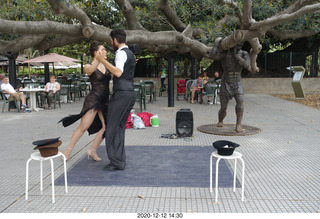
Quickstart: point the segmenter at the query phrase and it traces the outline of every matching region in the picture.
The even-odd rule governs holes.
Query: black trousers
[[[108,113],[106,124],[106,129],[105,138],[107,154],[111,164],[115,166],[125,167],[126,163],[126,157],[124,145],[126,124],[128,119],[129,114],[135,103],[135,95],[134,91],[115,91],[111,98],[109,102]]]

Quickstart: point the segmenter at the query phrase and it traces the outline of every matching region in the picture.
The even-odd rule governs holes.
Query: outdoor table
[[[21,91],[30,93],[30,104],[29,109],[32,111],[37,111],[42,110],[41,108],[37,108],[36,105],[36,92],[43,91],[44,91],[44,88],[25,88],[19,91]]]

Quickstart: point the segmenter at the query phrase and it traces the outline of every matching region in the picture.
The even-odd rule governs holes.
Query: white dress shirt
[[[122,73],[124,69],[124,65],[127,60],[127,56],[126,52],[121,49],[124,48],[128,48],[128,46],[126,45],[124,46],[123,46],[117,50],[115,54],[116,54],[115,59],[115,66],[121,70]]]

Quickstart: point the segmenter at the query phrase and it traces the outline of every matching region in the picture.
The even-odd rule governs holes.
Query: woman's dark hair
[[[126,34],[124,30],[120,29],[115,29],[111,31],[110,35],[112,39],[117,39],[117,40],[119,44],[126,43]]]
[[[90,49],[89,49],[91,57],[94,57],[94,52],[98,51],[100,45],[104,45],[103,44],[102,42],[95,41],[91,43],[93,44],[90,45]]]

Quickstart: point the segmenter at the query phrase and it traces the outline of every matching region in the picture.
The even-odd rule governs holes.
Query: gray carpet
[[[106,156],[106,150],[103,144],[97,151],[98,155],[104,160],[96,162],[91,158],[89,161],[86,156],[73,166],[68,172],[68,185],[73,186],[121,186],[144,187],[209,187],[210,173],[210,155],[215,149],[211,146],[202,147],[198,146],[126,146],[127,163],[126,170],[109,172],[103,171],[103,167],[110,162]],[[219,165],[219,187],[233,187],[233,176],[226,162],[222,159]],[[64,185],[64,178],[63,175],[55,181],[57,185]],[[213,160],[213,181],[215,176],[215,160]]]

